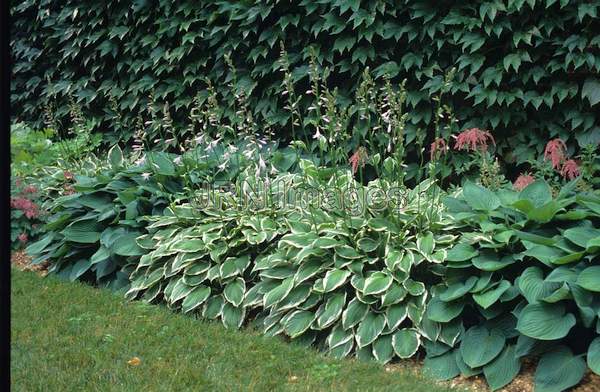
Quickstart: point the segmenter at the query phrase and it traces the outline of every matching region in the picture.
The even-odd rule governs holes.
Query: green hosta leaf
[[[228,284],[225,288],[223,292],[225,299],[236,307],[239,307],[242,302],[243,302],[244,296],[246,289],[245,281],[241,278],[237,278]]]
[[[294,286],[294,278],[286,278],[283,282],[273,289],[266,293],[263,299],[263,308],[267,309],[285,298],[290,292]]]
[[[344,329],[350,328],[354,326],[363,320],[367,314],[369,310],[369,306],[363,303],[356,298],[353,298],[349,303],[347,307],[343,312],[342,317],[342,324]]]
[[[473,298],[482,308],[486,309],[496,303],[500,298],[511,286],[510,281],[502,280],[499,285],[491,289],[487,290],[474,294],[473,293]]]
[[[449,302],[458,299],[462,297],[472,289],[478,281],[478,277],[471,277],[464,282],[460,282],[454,283],[450,285],[443,291],[439,293],[439,299],[445,302]]]
[[[560,284],[551,282],[545,282],[543,278],[543,273],[540,267],[529,267],[523,271],[517,282],[519,289],[529,303],[536,303],[542,298],[546,297],[552,293],[552,292],[560,287]]]
[[[492,211],[498,208],[501,204],[500,200],[496,194],[486,188],[480,186],[469,181],[466,181],[463,187],[463,194],[468,205],[475,210]]]
[[[202,304],[207,300],[211,293],[210,287],[200,285],[197,286],[187,295],[182,304],[182,311],[185,313],[189,312],[195,309]]]
[[[433,251],[435,246],[435,242],[433,234],[429,232],[424,236],[419,236],[417,239],[417,247],[421,253],[422,252],[425,255],[430,255]]]
[[[386,313],[387,323],[390,330],[395,330],[406,318],[408,314],[408,308],[406,304],[397,304],[390,306],[386,309]]]
[[[90,260],[92,265],[103,261],[109,258],[110,256],[110,252],[107,248],[102,245],[101,245],[96,252],[92,255]]]
[[[415,281],[409,278],[403,282],[403,284],[404,288],[413,296],[419,296],[423,294],[426,290],[425,285],[421,282]]]
[[[362,250],[367,253],[375,251],[378,247],[379,245],[379,241],[377,241],[371,238],[367,237],[363,237],[357,242],[357,246]]]
[[[97,243],[100,239],[99,225],[94,221],[88,221],[78,221],[73,223],[68,226],[61,232],[65,237],[65,239],[72,242],[83,243]]]
[[[505,348],[500,355],[491,362],[484,366],[483,372],[489,385],[492,390],[496,390],[501,388],[511,382],[519,372],[521,367],[521,363],[519,358],[515,353],[515,345],[510,345]]]
[[[122,166],[123,160],[123,155],[122,151],[118,145],[119,144],[115,144],[108,152],[108,159],[112,167],[115,168]]]
[[[518,331],[527,336],[541,340],[554,340],[562,338],[566,336],[571,328],[575,325],[575,318],[571,313],[566,313],[563,304],[530,304],[524,307],[519,315],[519,319],[516,327]]]
[[[417,351],[420,345],[420,338],[417,330],[405,328],[400,330],[393,334],[392,340],[392,344],[394,351],[399,357],[403,359],[412,357]]]
[[[540,360],[534,376],[535,388],[535,392],[561,392],[579,383],[583,376],[586,370],[586,365],[584,360],[579,356],[574,356],[570,350],[564,346],[558,346],[551,351],[543,355]]]
[[[504,347],[505,339],[503,334],[496,330],[489,330],[482,326],[475,326],[467,330],[464,335],[460,345],[460,352],[465,363],[472,368],[476,368],[487,364],[497,357]]]
[[[331,349],[344,344],[348,342],[353,340],[354,335],[352,330],[346,330],[342,328],[340,322],[333,327],[331,332],[328,336],[326,340],[327,346]]]
[[[456,262],[469,260],[476,256],[480,253],[471,246],[471,245],[463,243],[459,243],[449,250],[447,255],[446,260],[452,262]]]
[[[458,316],[462,311],[464,307],[464,302],[460,300],[452,302],[445,302],[436,297],[434,297],[429,303],[427,307],[427,316],[430,320],[440,322],[448,322],[452,320]]]
[[[77,279],[90,269],[92,265],[90,260],[88,259],[84,259],[78,261],[72,265],[69,275],[69,280],[74,281]]]
[[[315,314],[312,312],[304,310],[298,310],[293,312],[291,316],[287,318],[284,326],[284,330],[286,334],[292,338],[298,337],[308,330],[310,326],[315,319]]]
[[[139,256],[147,253],[137,244],[136,239],[139,235],[139,233],[128,233],[118,237],[115,241],[112,246],[112,252],[118,255],[125,256]]]
[[[454,351],[449,351],[444,354],[434,357],[427,356],[424,361],[424,372],[431,377],[440,380],[448,380],[460,375],[460,370],[456,361]]]
[[[479,269],[485,271],[496,271],[504,268],[515,263],[516,261],[512,255],[507,255],[501,258],[493,253],[489,253],[485,252],[472,259],[473,265]]]
[[[587,353],[587,363],[590,369],[595,373],[600,375],[600,337],[596,337],[592,342],[589,347]]]
[[[364,347],[372,343],[380,335],[384,328],[386,323],[385,317],[383,314],[379,314],[371,312],[370,311],[360,323],[357,329],[356,334],[356,339],[357,343],[360,348]]]
[[[382,335],[373,342],[372,347],[372,351],[373,355],[377,361],[385,364],[393,358],[394,352],[392,345],[392,335]]]
[[[565,230],[562,235],[570,241],[579,246],[583,248],[588,248],[588,242],[592,240],[600,238],[600,230],[590,227],[576,227]]]
[[[552,195],[551,190],[548,184],[543,180],[537,180],[529,185],[520,192],[519,196],[520,200],[527,200],[531,202],[534,207],[541,207],[548,203],[552,200]]]
[[[43,238],[38,241],[31,244],[26,248],[26,251],[28,255],[37,255],[42,253],[47,246],[51,243],[55,236],[53,232],[48,232],[50,233],[46,234]]]
[[[375,272],[369,277],[365,281],[363,292],[364,295],[371,295],[380,294],[386,291],[391,285],[393,281],[392,277],[382,272]]]
[[[527,218],[530,220],[542,223],[545,223],[550,221],[562,207],[557,201],[553,200],[547,203],[540,207],[531,209],[527,213]]]
[[[592,266],[584,269],[579,275],[577,279],[577,284],[583,288],[590,291],[596,292],[600,292],[600,266]]]
[[[202,316],[209,319],[215,319],[220,316],[223,306],[225,302],[221,295],[215,295],[217,296],[210,297],[207,301],[203,310]]]
[[[326,267],[321,260],[310,260],[303,263],[298,269],[294,277],[296,283],[300,283],[310,278]]]
[[[325,304],[322,313],[318,315],[317,321],[317,325],[322,329],[328,327],[339,319],[341,315],[345,305],[346,297],[346,293],[340,293],[330,296],[330,297]]]
[[[222,320],[223,324],[226,328],[231,328],[235,329],[240,328],[244,320],[245,314],[245,309],[242,307],[236,307],[230,303],[226,302],[223,306],[221,313]]]
[[[351,273],[350,271],[338,269],[334,269],[327,272],[324,278],[324,292],[328,292],[332,291],[336,289],[344,284]]]

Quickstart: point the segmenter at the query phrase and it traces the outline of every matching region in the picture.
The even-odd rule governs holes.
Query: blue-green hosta
[[[442,333],[456,332],[455,340],[429,346],[426,366],[430,372],[440,378],[447,379],[461,374],[467,376],[483,373],[492,389],[498,389],[510,382],[519,373],[522,358],[529,355],[541,357],[536,373],[536,391],[561,391],[578,383],[584,374],[587,365],[598,374],[600,370],[600,240],[600,194],[572,194],[573,184],[565,188],[554,199],[546,182],[536,181],[520,192],[501,190],[496,193],[472,183],[465,184],[460,195],[445,199],[446,203],[461,232],[461,241],[448,252],[443,283],[433,288],[433,297],[428,306],[426,318],[442,323]]]

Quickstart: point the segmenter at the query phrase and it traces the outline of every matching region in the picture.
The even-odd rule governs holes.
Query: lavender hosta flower
[[[145,156],[142,156],[142,157],[136,160],[135,163],[138,166],[142,166],[146,163],[146,159]]]
[[[180,165],[182,162],[182,158],[181,156],[177,156],[173,161],[176,165]]]
[[[218,166],[218,169],[221,171],[225,170],[227,168],[228,164],[228,162],[226,161],[224,162]]]
[[[317,129],[314,135],[313,134],[313,139],[320,139],[321,135],[321,134],[318,128]]]
[[[205,149],[206,152],[210,152],[214,150],[214,149],[218,143],[219,139],[215,139],[209,143]]]
[[[151,178],[151,173],[145,172],[146,173],[142,173],[141,176],[145,181],[149,180],[150,176]]]

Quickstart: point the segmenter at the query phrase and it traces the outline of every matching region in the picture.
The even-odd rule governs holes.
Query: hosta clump
[[[50,271],[70,280],[84,279],[117,289],[126,286],[129,282],[128,277],[139,257],[146,252],[136,244],[135,239],[145,233],[145,224],[140,218],[146,215],[160,215],[171,199],[183,188],[176,172],[165,172],[167,156],[160,154],[149,155],[148,163],[136,166],[128,165],[123,159],[121,151],[114,147],[109,154],[109,164],[99,168],[90,176],[75,176],[74,193],[57,198],[51,205],[51,215],[45,227],[47,234],[40,240],[27,248],[27,252],[34,257],[33,263],[50,262]]]
[[[435,276],[428,272],[430,266],[443,261],[446,248],[453,243],[454,236],[443,234],[445,223],[436,207],[440,192],[429,182],[422,184],[420,191],[407,192],[405,205],[375,209],[369,188],[382,187],[389,190],[392,184],[372,183],[365,187],[354,182],[350,173],[327,173],[304,163],[307,182],[315,184],[320,181],[339,191],[349,186],[361,196],[365,196],[357,214],[352,215],[335,208],[329,211],[309,206],[289,215],[285,220],[290,232],[280,239],[274,252],[257,260],[253,268],[258,273],[260,281],[255,287],[256,297],[248,300],[248,304],[264,309],[258,322],[269,336],[281,334],[304,344],[316,344],[334,356],[341,357],[354,353],[361,358],[374,358],[382,362],[388,362],[395,356],[406,358],[412,356],[420,346],[422,336],[435,335],[436,325],[422,319],[428,297],[427,287]],[[430,214],[424,214],[425,206],[430,206]]]
[[[519,373],[522,357],[541,356],[536,373],[536,391],[560,391],[577,384],[585,372],[585,361],[594,372],[600,373],[600,319],[600,195],[591,193],[573,195],[573,182],[554,199],[548,184],[537,180],[521,191],[501,190],[496,193],[467,181],[460,195],[446,198],[445,202],[461,234],[460,242],[449,251],[445,265],[444,282],[433,289],[433,295],[425,317],[442,324],[441,333],[453,336],[452,340],[437,342],[428,347],[426,365],[428,370],[439,378],[447,379],[459,375],[468,376],[483,373],[492,389],[498,389],[510,382]]]
[[[140,297],[147,301],[166,302],[170,308],[199,314],[206,319],[221,319],[226,327],[239,328],[252,309],[250,304],[257,291],[255,284],[258,278],[252,267],[259,255],[269,252],[278,238],[287,231],[281,219],[281,212],[268,208],[248,210],[234,204],[232,200],[224,197],[222,206],[200,208],[196,203],[169,207],[163,216],[148,217],[149,224],[146,228],[149,233],[138,238],[137,244],[149,252],[140,259],[135,271],[131,275],[132,284],[126,296],[131,299]]]

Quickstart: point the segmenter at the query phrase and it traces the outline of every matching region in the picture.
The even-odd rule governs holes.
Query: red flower
[[[434,160],[448,151],[448,147],[445,140],[442,138],[437,138],[431,143],[430,148],[430,160]]]
[[[37,188],[31,184],[23,189],[23,193],[25,194],[30,193],[35,193],[37,192]]]
[[[359,147],[355,152],[349,159],[349,161],[350,165],[351,163],[352,173],[355,174],[357,170],[359,165],[362,167],[364,167],[367,159],[367,155],[366,150],[364,147]]]
[[[560,138],[556,138],[548,142],[545,148],[544,155],[544,159],[551,161],[553,169],[559,169],[561,162],[565,159],[566,153],[566,145],[564,141]]]
[[[560,171],[560,174],[565,178],[569,180],[571,180],[579,176],[580,174],[580,170],[578,165],[576,161],[572,159],[568,159],[570,160],[565,161]]]
[[[23,198],[12,198],[10,204],[11,208],[20,210],[24,212],[25,216],[29,219],[36,218],[39,214],[39,209],[37,205],[29,199]]]
[[[19,234],[18,238],[20,242],[24,244],[28,241],[28,237],[26,233],[23,233]]]
[[[459,150],[464,150],[477,151],[475,150],[487,151],[489,141],[495,145],[495,141],[493,137],[490,132],[482,130],[478,128],[472,128],[464,131],[460,133],[456,137],[456,141],[454,149]]]
[[[527,187],[527,186],[535,181],[535,178],[530,174],[526,172],[525,172],[518,177],[513,184],[514,189],[518,191],[520,191]]]

